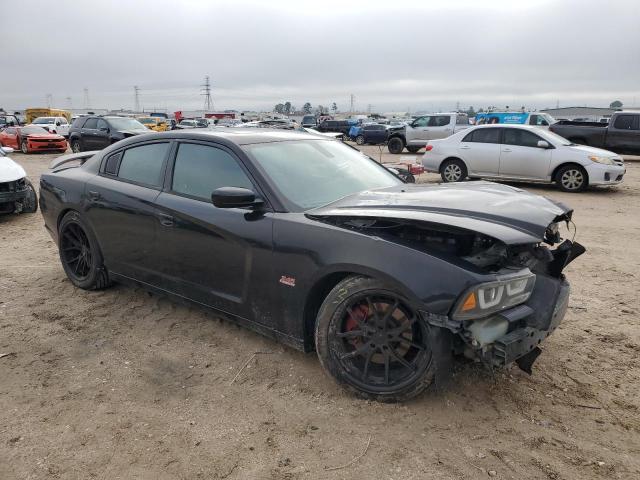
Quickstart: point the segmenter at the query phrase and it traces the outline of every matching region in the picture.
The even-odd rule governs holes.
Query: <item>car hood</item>
[[[598,148],[582,145],[572,145],[568,147],[573,151],[580,152],[586,155],[596,155],[605,157],[610,158],[615,158],[620,156],[613,152]]]
[[[0,183],[9,182],[17,180],[26,177],[26,173],[24,169],[18,164],[14,161],[8,157],[4,156],[0,156]]]
[[[490,182],[476,181],[472,182],[430,185],[415,185],[409,184],[377,190],[366,191],[351,195],[326,206],[307,211],[306,216],[318,219],[330,217],[385,218],[401,219],[426,222],[460,228],[484,234],[509,244],[537,243],[543,241],[547,227],[552,223],[571,219],[572,209],[544,197],[532,194],[518,188]]]
[[[29,134],[28,133],[27,138],[32,139],[38,139],[57,140],[63,140],[64,138],[63,136],[56,134]]]

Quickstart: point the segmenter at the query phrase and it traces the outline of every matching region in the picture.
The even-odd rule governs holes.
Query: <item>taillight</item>
[[[425,151],[431,151],[433,149],[433,145],[428,144],[428,145],[425,146]]]

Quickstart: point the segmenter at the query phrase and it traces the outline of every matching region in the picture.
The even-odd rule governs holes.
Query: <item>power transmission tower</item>
[[[67,95],[66,100],[67,108],[71,110],[73,108],[72,105],[72,97],[68,96]]]
[[[368,104],[367,109],[368,114],[370,115],[372,111],[372,104]]]
[[[350,113],[353,113],[354,109],[355,96],[354,94],[350,94]]]
[[[91,107],[90,105],[89,90],[86,86],[83,90],[84,94],[83,103],[83,108],[86,109],[90,109]]]
[[[134,88],[135,107],[135,112],[140,112],[140,97],[139,99],[140,94],[140,90],[139,86],[135,85]]]
[[[205,83],[200,87],[204,87],[201,90],[201,95],[205,96],[204,105],[204,111],[212,111],[213,105],[211,95],[211,91],[210,78],[207,74],[205,77]]]
[[[53,94],[49,93],[47,94],[46,95],[46,99],[47,107],[50,108],[51,108],[52,104],[52,95]]]

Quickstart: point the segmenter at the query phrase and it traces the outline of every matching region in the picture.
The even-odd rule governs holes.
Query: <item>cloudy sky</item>
[[[635,0],[498,0],[382,1],[334,0],[302,1],[110,0],[106,1],[19,0],[3,8],[2,35],[4,39],[0,64],[0,105],[6,110],[45,105],[50,93],[53,106],[83,108],[86,87],[92,108],[134,108],[134,85],[140,86],[140,102],[144,108],[201,109],[204,103],[199,91],[206,75],[210,75],[215,109],[272,109],[275,104],[289,100],[297,107],[308,101],[314,105],[337,103],[339,110],[348,110],[350,93],[355,95],[355,108],[382,112],[396,110],[447,110],[457,107],[522,106],[537,108],[580,105],[605,106],[617,98],[627,105],[640,105],[640,11]]]

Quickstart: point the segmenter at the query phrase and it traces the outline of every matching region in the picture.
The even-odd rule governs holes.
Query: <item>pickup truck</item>
[[[608,124],[597,122],[558,121],[550,126],[549,130],[565,138],[574,143],[605,149],[621,154],[640,154],[640,112],[633,111],[614,112]]]
[[[420,148],[425,147],[428,141],[445,138],[463,129],[470,127],[470,123],[467,115],[459,113],[438,113],[418,117],[403,129],[390,133],[388,141],[388,149],[391,154],[400,154],[406,148],[411,153],[417,153]]]

